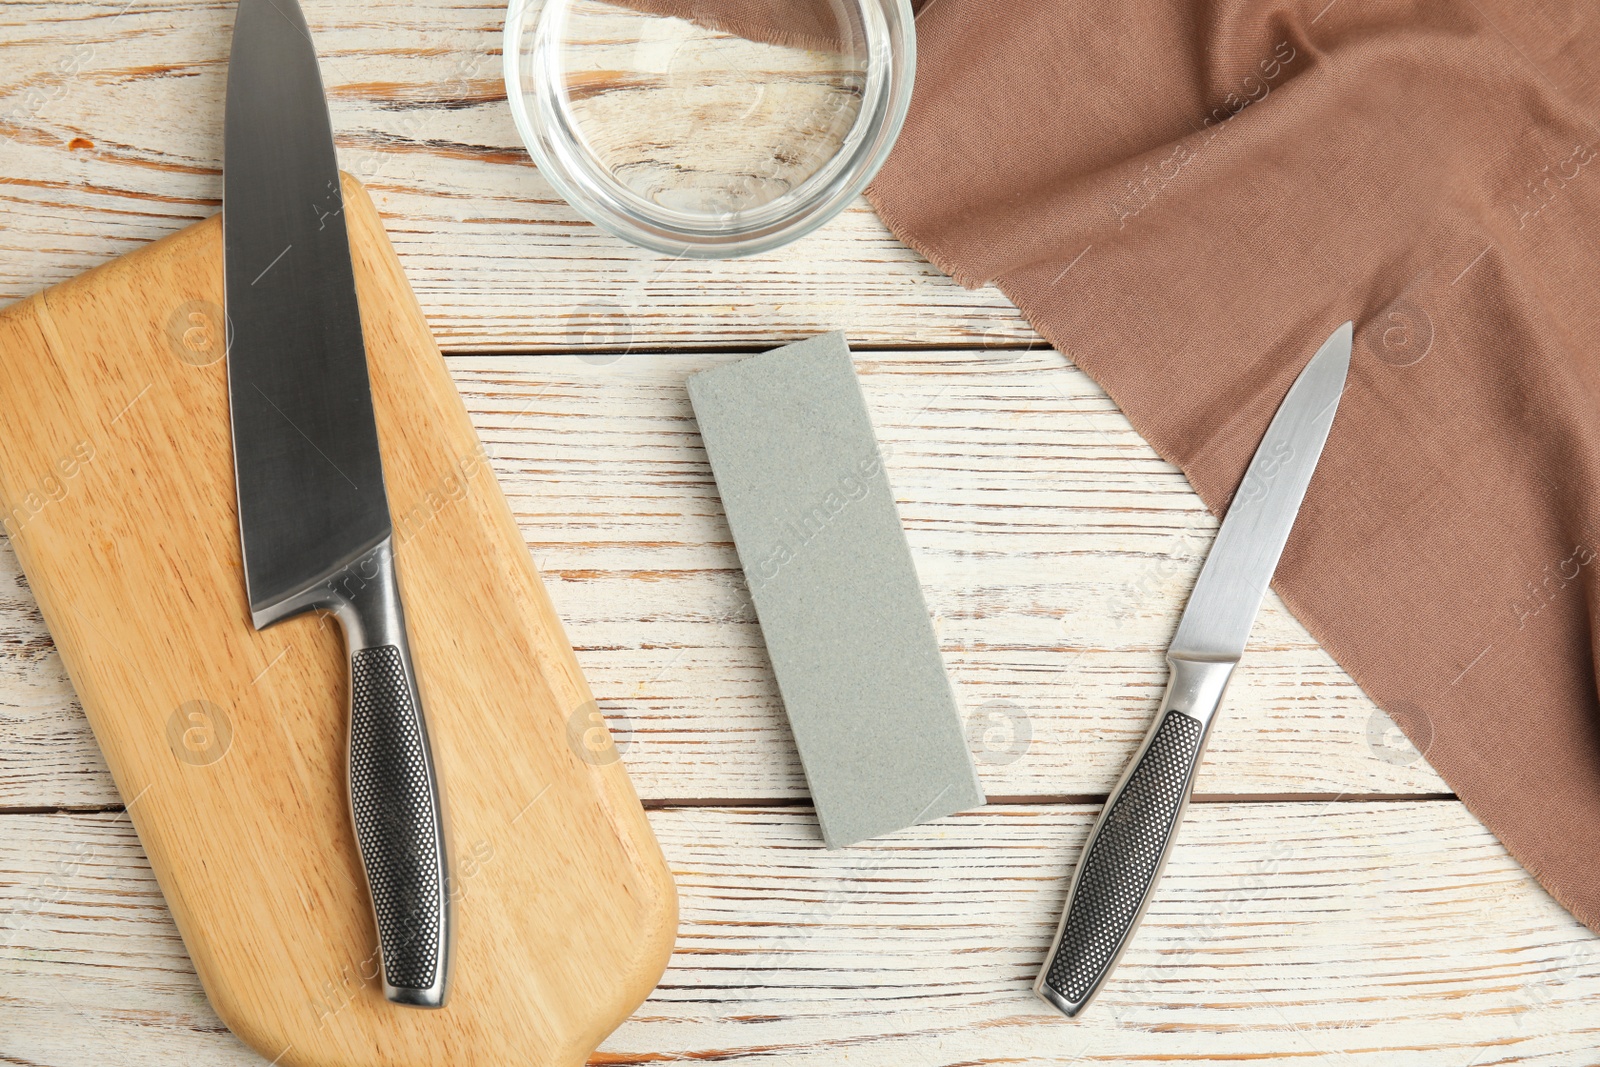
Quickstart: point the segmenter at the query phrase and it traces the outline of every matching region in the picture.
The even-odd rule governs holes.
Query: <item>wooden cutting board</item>
[[[0,313],[0,501],[7,530],[213,1006],[233,1031],[269,1059],[284,1065],[579,1064],[649,993],[665,966],[677,927],[673,881],[467,415],[365,190],[346,176],[344,196],[413,652],[438,765],[456,897],[456,948],[448,1006],[432,1013],[385,1002],[377,978],[376,937],[346,803],[346,658],[333,620],[307,615],[256,633],[249,622],[237,529],[223,353],[221,220],[209,219]]]

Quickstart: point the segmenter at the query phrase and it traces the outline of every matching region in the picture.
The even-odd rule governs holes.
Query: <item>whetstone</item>
[[[603,731],[592,697],[458,394],[366,192],[347,176],[344,200],[408,624],[440,779],[457,914],[451,998],[441,1011],[391,1005],[379,989],[374,925],[347,802],[347,666],[338,627],[310,614],[255,631],[246,601],[234,491],[223,340],[221,223],[214,217],[0,312],[0,498],[9,535],[209,999],[227,1026],[270,1061],[289,1067],[464,1067],[515,1064],[575,1067],[650,993],[670,955],[677,923],[674,885],[639,802]]]
[[[688,389],[827,845],[832,849],[981,805],[984,799],[869,415],[843,334],[833,333],[691,376]]]

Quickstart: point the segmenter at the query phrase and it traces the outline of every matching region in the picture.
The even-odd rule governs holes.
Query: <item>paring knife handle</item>
[[[395,1003],[424,1007],[443,1006],[449,965],[452,915],[440,796],[429,740],[408,646],[391,544],[387,540],[339,575],[333,590],[350,657],[350,728],[349,771],[351,812],[376,920],[385,996]]]
[[[1162,704],[1149,733],[1108,800],[1089,837],[1073,879],[1057,934],[1033,989],[1040,998],[1069,1017],[1077,1015],[1092,1000],[1130,942],[1155,889],[1191,793],[1195,773],[1234,662],[1169,657],[1171,673]]]

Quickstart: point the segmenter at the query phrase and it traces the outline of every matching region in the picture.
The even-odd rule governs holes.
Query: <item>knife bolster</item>
[[[350,653],[386,646],[407,647],[403,607],[394,564],[392,538],[385,538],[382,542],[326,578],[322,583],[321,602],[312,605],[332,612],[338,619]]]
[[[1162,711],[1177,710],[1207,726],[1220,706],[1238,660],[1195,657],[1168,651],[1169,679],[1162,703]]]

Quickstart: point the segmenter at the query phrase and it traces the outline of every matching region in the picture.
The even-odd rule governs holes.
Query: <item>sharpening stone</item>
[[[836,848],[985,803],[868,412],[843,334],[832,333],[691,376],[687,386],[828,848]]]

